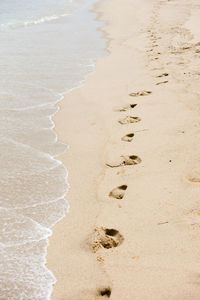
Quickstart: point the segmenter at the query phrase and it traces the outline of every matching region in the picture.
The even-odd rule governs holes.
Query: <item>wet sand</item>
[[[95,7],[99,19],[105,21],[106,25],[103,30],[108,40],[108,56],[98,60],[95,73],[90,76],[82,87],[68,94],[60,104],[60,110],[55,117],[56,129],[59,139],[70,145],[69,150],[60,158],[69,170],[70,190],[67,197],[71,205],[70,211],[66,217],[54,227],[48,251],[48,266],[54,273],[57,279],[52,298],[54,300],[91,300],[98,299],[149,300],[178,299],[199,300],[200,286],[200,201],[199,197],[200,185],[200,165],[199,142],[200,116],[200,72],[199,68],[200,52],[200,4],[194,1],[103,0]]]

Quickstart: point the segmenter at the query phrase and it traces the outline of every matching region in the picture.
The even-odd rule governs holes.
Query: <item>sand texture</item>
[[[59,139],[69,144],[70,148],[61,158],[69,172],[69,182],[71,187],[67,197],[72,207],[67,217],[54,227],[48,253],[48,266],[54,273],[57,280],[51,300],[92,300],[97,299],[130,300],[200,300],[200,144],[199,140],[200,124],[200,2],[193,0],[161,0],[102,0],[96,7],[100,20],[106,21],[104,31],[108,39],[108,55],[97,61],[95,73],[88,78],[84,86],[68,94],[60,105],[61,109],[55,117],[56,127]]]

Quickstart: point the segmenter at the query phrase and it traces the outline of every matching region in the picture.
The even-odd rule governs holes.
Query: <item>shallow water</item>
[[[52,117],[57,111],[56,103],[60,100],[67,91],[81,85],[88,74],[94,70],[94,63],[95,59],[105,54],[105,43],[100,32],[96,30],[101,24],[94,20],[95,14],[87,12],[94,5],[95,0],[58,0],[1,0],[0,5],[0,36],[1,40],[0,55],[0,129],[0,162],[1,166],[0,177],[0,259],[1,263],[0,274],[0,299],[50,299],[52,287],[56,280],[51,271],[45,267],[48,238],[51,234],[51,227],[57,222],[64,217],[69,208],[69,204],[65,198],[68,186],[66,168],[56,157],[65,151],[67,146],[57,139],[54,129]]]

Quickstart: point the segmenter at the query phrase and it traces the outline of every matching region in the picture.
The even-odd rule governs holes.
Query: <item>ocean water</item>
[[[55,278],[51,271],[45,266],[48,241],[48,237],[52,234],[51,227],[64,217],[69,208],[66,198],[68,185],[66,168],[56,157],[65,151],[68,146],[57,140],[52,117],[58,110],[56,104],[68,91],[81,85],[89,73],[94,70],[94,62],[99,57],[105,55],[105,43],[101,32],[96,29],[103,25],[95,20],[95,14],[88,11],[96,1],[92,0],[0,0],[0,7],[0,108],[0,217],[0,300],[14,299],[18,300],[31,299],[37,300],[50,299]]]

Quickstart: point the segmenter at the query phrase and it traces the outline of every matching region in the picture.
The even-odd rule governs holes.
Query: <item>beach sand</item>
[[[57,278],[52,297],[53,300],[89,300],[100,299],[129,300],[200,299],[200,155],[199,150],[200,114],[200,70],[199,66],[200,54],[200,5],[194,0],[188,1],[168,0],[102,0],[95,7],[99,19],[105,22],[104,33],[108,40],[108,56],[97,60],[95,72],[89,77],[83,86],[69,93],[59,105],[61,109],[55,116],[56,129],[59,139],[69,144],[70,148],[60,159],[68,167],[70,188],[67,195],[71,208],[66,217],[53,228],[53,235],[50,240],[47,263]]]

